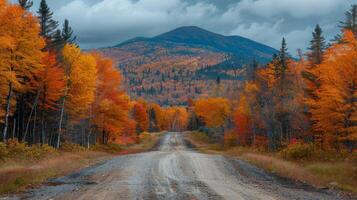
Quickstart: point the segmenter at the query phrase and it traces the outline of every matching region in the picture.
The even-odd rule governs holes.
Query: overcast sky
[[[279,49],[281,37],[286,37],[290,53],[295,54],[297,48],[305,49],[311,38],[311,33],[315,25],[319,23],[323,29],[326,38],[331,39],[338,31],[337,25],[339,21],[344,19],[344,12],[350,8],[351,4],[357,3],[357,0],[46,0],[55,14],[55,19],[61,21],[68,18],[76,33],[80,46],[87,49],[114,45],[131,38],[139,36],[153,36],[181,26],[193,25],[201,27],[214,32],[226,35],[240,35]],[[33,9],[37,11],[39,0],[34,0],[35,4]]]

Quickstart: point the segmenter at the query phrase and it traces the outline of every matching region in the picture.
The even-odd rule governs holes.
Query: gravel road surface
[[[46,199],[61,200],[117,200],[123,199],[144,200],[167,199],[188,200],[200,199],[256,200],[283,200],[287,199],[312,200],[332,200],[345,199],[339,193],[329,190],[316,189],[310,186],[272,175],[241,160],[228,158],[218,155],[212,155],[199,153],[187,147],[186,142],[180,133],[167,133],[162,139],[156,150],[144,153],[121,156],[70,175],[52,180],[40,188],[29,191],[19,197],[7,197],[2,199],[25,199],[42,200]]]

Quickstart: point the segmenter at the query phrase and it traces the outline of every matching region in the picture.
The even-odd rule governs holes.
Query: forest
[[[113,148],[113,144],[121,145],[140,144],[143,138],[161,132],[181,132],[197,134],[196,140],[204,140],[220,149],[235,147],[247,148],[255,152],[278,153],[288,160],[328,159],[332,156],[344,158],[355,158],[357,146],[357,5],[353,5],[345,14],[346,18],[340,24],[340,34],[332,41],[327,41],[320,26],[316,25],[307,52],[298,49],[298,57],[292,57],[288,52],[288,42],[283,37],[280,49],[267,64],[258,63],[252,59],[252,64],[226,67],[225,64],[237,65],[241,62],[231,62],[229,55],[216,54],[212,55],[208,52],[200,52],[204,61],[183,56],[175,60],[159,59],[153,64],[144,64],[145,70],[127,67],[120,67],[120,63],[96,50],[82,50],[76,42],[76,37],[69,20],[65,20],[61,28],[59,22],[54,20],[53,13],[45,0],[41,0],[37,13],[30,12],[33,2],[29,0],[20,0],[15,4],[4,0],[0,0],[0,162],[16,157],[41,158],[52,152],[60,152],[70,149],[93,150],[101,144],[104,149]],[[155,63],[168,67],[156,72]],[[213,77],[227,67],[226,75]],[[170,102],[167,95],[180,100]],[[226,58],[224,62],[218,63],[218,58]],[[146,99],[138,97],[144,92]],[[203,62],[203,66],[198,66],[197,62]],[[190,85],[184,84],[189,79]],[[158,94],[160,99],[153,99]],[[234,78],[224,79],[225,76]]]
[[[243,84],[237,84],[234,95],[228,94],[218,77],[211,93],[201,98],[187,100],[186,106],[162,107],[158,104],[140,98],[136,100],[130,99],[122,85],[123,78],[120,71],[112,60],[95,51],[83,51],[79,48],[68,20],[64,21],[62,29],[58,27],[58,22],[53,19],[53,13],[44,0],[42,0],[36,16],[27,10],[32,6],[32,1],[20,0],[18,5],[1,0],[1,25],[0,29],[1,43],[0,110],[2,139],[5,143],[11,141],[25,142],[29,145],[40,144],[59,148],[64,142],[75,143],[88,148],[98,142],[105,144],[110,142],[119,141],[125,137],[135,141],[141,132],[152,132],[165,130],[180,131],[201,129],[221,145],[232,145],[255,146],[274,151],[297,144],[314,144],[322,149],[340,151],[345,149],[351,152],[355,149],[357,134],[356,84],[357,80],[357,5],[352,6],[351,10],[346,12],[346,20],[340,24],[341,32],[332,42],[325,41],[321,28],[317,24],[307,53],[299,52],[299,58],[292,58],[287,51],[287,43],[284,38],[279,53],[266,65],[250,65],[246,67],[245,80]]]

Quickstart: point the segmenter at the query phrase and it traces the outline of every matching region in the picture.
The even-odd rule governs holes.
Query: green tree
[[[26,10],[29,10],[33,5],[33,1],[29,0],[18,0],[19,5]]]
[[[62,30],[61,37],[62,35],[62,39],[65,43],[69,43],[71,44],[75,43],[76,37],[77,36],[73,36],[73,29],[70,27],[69,22],[67,19],[65,19]]]
[[[55,36],[58,25],[58,22],[54,20],[53,19],[53,13],[48,6],[46,2],[46,0],[41,0],[40,6],[38,11],[37,12],[39,16],[38,16],[41,29],[40,35],[42,36],[51,42],[52,41],[54,36]]]
[[[313,37],[311,41],[310,42],[309,52],[307,54],[309,63],[313,66],[319,64],[321,64],[323,61],[323,55],[325,51],[326,47],[326,44],[325,39],[322,34],[323,33],[322,30],[318,24],[317,24],[313,33],[312,32]]]

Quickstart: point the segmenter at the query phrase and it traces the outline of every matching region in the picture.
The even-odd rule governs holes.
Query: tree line
[[[58,28],[59,23],[53,19],[53,13],[48,6],[45,0],[41,0],[37,15],[28,11],[34,3],[29,0],[19,0],[17,4],[12,4],[4,0],[0,0],[0,101],[0,124],[2,141],[5,142],[9,139],[15,139],[30,144],[46,144],[59,148],[63,142],[72,142],[87,147],[97,142],[106,143],[117,140],[121,136],[129,137],[135,140],[140,132],[151,130],[156,131],[173,129],[182,130],[186,125],[184,120],[187,113],[185,109],[180,107],[163,108],[156,104],[150,105],[143,100],[132,101],[122,88],[122,77],[112,60],[96,52],[83,52],[76,43],[76,38],[68,20],[64,20],[62,29]]]
[[[346,12],[346,20],[340,23],[341,33],[331,42],[327,44],[320,26],[316,25],[310,45],[306,54],[299,50],[299,59],[294,59],[288,54],[287,41],[283,38],[279,54],[275,55],[270,63],[265,66],[255,68],[240,87],[237,93],[238,98],[228,98],[216,97],[197,100],[190,104],[194,112],[189,124],[193,129],[203,126],[210,128],[212,132],[218,134],[217,141],[229,144],[264,147],[270,150],[275,151],[294,143],[312,143],[322,149],[340,151],[346,148],[350,153],[355,149],[357,138],[357,5],[353,5],[350,10]]]

